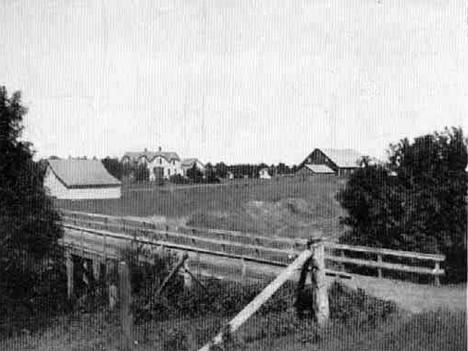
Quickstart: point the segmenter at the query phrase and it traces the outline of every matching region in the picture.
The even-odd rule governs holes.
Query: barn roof
[[[56,176],[65,186],[70,187],[102,186],[117,186],[121,185],[121,182],[115,178],[106,170],[101,161],[97,160],[67,159],[61,160],[48,160],[48,163],[52,171]]]
[[[328,174],[333,174],[335,173],[332,169],[325,165],[318,164],[306,164],[304,167],[315,173]]]
[[[318,149],[321,151],[340,168],[354,168],[358,167],[358,163],[362,156],[361,154],[356,151],[352,149]]]

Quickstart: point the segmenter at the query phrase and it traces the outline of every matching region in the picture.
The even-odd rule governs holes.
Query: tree
[[[116,178],[120,180],[122,179],[123,173],[123,167],[118,158],[113,158],[107,157],[102,160],[102,162],[107,171]]]
[[[197,183],[201,182],[203,178],[203,174],[198,168],[195,163],[192,167],[187,170],[186,174],[187,178],[188,178],[195,183]]]
[[[34,310],[39,306],[35,304],[36,298],[57,294],[63,286],[51,277],[56,276],[62,267],[60,249],[58,245],[58,240],[62,235],[59,214],[55,211],[51,199],[47,197],[43,185],[43,173],[40,166],[33,161],[33,153],[31,144],[20,139],[23,128],[23,119],[27,112],[26,108],[22,106],[21,93],[15,92],[10,98],[5,87],[0,87],[0,316],[7,314],[9,310],[16,309],[18,305],[25,306],[30,310]]]
[[[412,144],[408,139],[401,140],[398,144],[390,145],[388,152],[389,158],[388,162],[379,164],[364,161],[361,168],[351,175],[345,189],[338,194],[338,198],[344,208],[348,210],[348,216],[343,219],[343,223],[349,226],[350,230],[342,240],[349,243],[433,253],[441,253],[447,256],[446,266],[449,279],[453,281],[462,278],[466,279],[466,248],[467,214],[466,210],[467,180],[465,169],[467,165],[467,143],[461,128],[453,128],[416,138]]]
[[[215,170],[216,176],[220,178],[226,178],[229,170],[228,166],[225,163],[221,162],[219,163],[218,163],[214,166]]]

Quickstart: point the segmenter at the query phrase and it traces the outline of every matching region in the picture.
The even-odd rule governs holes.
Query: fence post
[[[329,305],[327,288],[325,278],[326,280],[325,271],[325,257],[324,242],[321,240],[312,245],[313,256],[312,285],[314,292],[314,296],[315,296],[313,309],[317,323],[321,327],[325,325],[329,318]]]
[[[435,273],[436,273],[434,278],[434,282],[436,286],[440,286],[440,281],[438,271],[439,273],[440,268],[440,264],[437,260],[435,263]]]
[[[184,270],[183,274],[184,286],[185,289],[191,289],[193,285],[193,279],[189,272],[188,274],[189,267],[188,258],[184,260],[183,266]]]
[[[65,253],[66,261],[67,282],[67,295],[68,299],[71,299],[73,295],[74,285],[74,274],[73,276],[74,270],[74,265],[71,253],[68,249]]]
[[[119,262],[119,301],[120,317],[124,338],[124,343],[126,350],[131,350],[132,346],[132,337],[133,317],[132,312],[130,308],[131,302],[131,295],[130,278],[128,266],[125,262]]]
[[[380,265],[382,262],[382,256],[383,255],[379,254],[377,256],[377,261]],[[382,278],[382,268],[380,267],[378,267],[378,278]]]

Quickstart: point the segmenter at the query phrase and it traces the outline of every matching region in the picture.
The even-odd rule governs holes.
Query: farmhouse
[[[188,170],[196,166],[199,171],[204,172],[204,164],[199,161],[198,159],[194,158],[193,158],[182,159],[181,164],[182,173],[185,177],[186,175]]]
[[[181,161],[176,152],[163,152],[160,146],[157,152],[148,151],[147,149],[141,152],[126,152],[122,158],[122,163],[125,164],[135,163],[139,165],[143,165],[147,167],[149,171],[149,180],[155,181],[153,180],[165,178],[167,179],[174,175],[178,174],[182,175]]]
[[[61,199],[100,199],[121,198],[121,182],[108,173],[101,161],[96,160],[74,159],[55,159],[48,161],[46,172],[44,180],[44,185],[49,195]]]
[[[324,165],[331,169],[339,176],[348,176],[359,167],[359,161],[363,156],[356,151],[351,149],[320,149],[316,148],[299,166],[300,171],[305,165]],[[315,172],[320,171],[317,167]],[[302,171],[307,173],[307,170]]]

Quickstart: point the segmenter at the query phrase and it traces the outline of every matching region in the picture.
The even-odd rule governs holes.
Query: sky
[[[352,148],[367,155],[384,159],[389,143],[453,126],[468,128],[468,12],[465,0],[106,0],[1,0],[0,5],[0,83],[11,92],[21,90],[24,104],[28,107],[23,138],[33,142],[38,157],[59,156],[121,157],[126,151],[155,150],[160,146],[164,150],[177,152],[180,157],[198,157],[202,162],[253,163],[299,163],[315,148]]]

